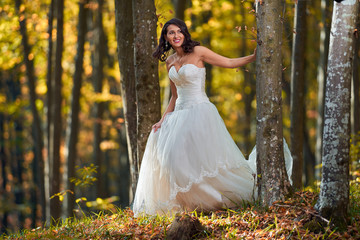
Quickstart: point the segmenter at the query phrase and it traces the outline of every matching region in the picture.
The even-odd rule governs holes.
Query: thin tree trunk
[[[293,186],[297,189],[301,189],[302,187],[303,152],[304,128],[304,118],[305,120],[304,112],[305,108],[304,104],[305,84],[305,65],[306,33],[306,6],[307,0],[300,0],[295,3],[295,15],[294,19],[295,25],[295,32],[293,36],[292,58],[291,77],[291,151],[293,159],[293,169],[292,176]]]
[[[325,84],[327,64],[328,59],[329,41],[330,36],[331,16],[330,6],[332,1],[325,0],[321,0],[321,14],[322,14],[320,38],[320,53],[318,67],[317,71],[318,89],[317,99],[318,101],[318,112],[316,134],[316,148],[315,152],[316,160],[316,166],[321,166],[322,145],[323,125],[324,111],[325,89]],[[315,176],[318,181],[321,177],[320,169],[321,168],[317,167],[315,169]]]
[[[120,146],[118,150],[118,154],[119,158],[118,157],[120,167],[119,172],[119,176],[118,180],[119,184],[118,190],[119,188],[119,196],[120,198],[119,205],[122,209],[123,208],[127,207],[132,200],[130,200],[130,195],[129,194],[131,187],[131,180],[130,163],[129,159],[128,148],[127,135],[126,128],[120,127],[121,128],[117,128],[118,134],[118,141]],[[122,117],[124,116],[120,116],[118,117]]]
[[[152,54],[157,44],[156,40],[157,38],[156,33],[157,21],[155,5],[153,0],[133,0],[134,41],[135,54],[135,68],[136,90],[137,116],[137,150],[138,164],[137,168],[140,169],[141,162],[145,148],[146,142],[149,134],[151,130],[151,126],[160,119],[160,92],[158,76],[158,61],[153,58]]]
[[[53,52],[54,48],[52,37],[55,6],[55,0],[51,0],[49,8],[48,19],[48,43],[47,66],[47,79],[46,84],[47,88],[46,99],[46,110],[45,108],[46,116],[46,120],[45,139],[44,143],[46,151],[46,159],[44,159],[44,177],[45,199],[45,203],[46,203],[43,207],[43,221],[50,222],[51,218],[50,213],[50,165],[52,154],[52,147],[51,140],[52,138],[50,134],[50,128],[52,121],[51,117],[52,115],[52,105],[53,107],[52,100],[52,79],[54,78],[53,73],[54,75],[53,67],[54,69],[53,62],[55,61]]]
[[[261,1],[257,1],[257,27],[258,31],[257,66],[257,86],[256,90],[257,94],[257,133],[256,137],[258,186],[258,194],[260,202],[264,205],[269,205],[278,200],[282,200],[290,193],[291,189],[285,167],[283,143],[282,116],[281,77],[282,77],[281,58],[282,25],[283,1],[272,1],[265,0]]]
[[[334,3],[333,18],[331,30],[328,65],[328,74],[326,85],[324,124],[322,162],[322,175],[319,199],[316,206],[322,216],[330,220],[340,228],[345,228],[349,201],[349,152],[350,126],[350,103],[351,89],[352,61],[354,54],[354,30],[356,26],[356,20],[359,9],[359,1],[346,0],[340,3]]]
[[[304,128],[304,166],[303,168],[305,172],[305,186],[310,186],[314,183],[315,179],[315,156],[311,150],[311,148],[309,142],[309,138],[308,133],[307,133]]]
[[[67,184],[69,190],[73,192],[73,194],[69,194],[67,200],[67,216],[71,217],[73,215],[73,211],[75,207],[75,200],[76,196],[75,189],[75,184],[69,180],[75,177],[75,168],[77,156],[77,146],[79,131],[79,123],[80,101],[80,92],[82,84],[83,65],[84,55],[85,35],[86,37],[87,27],[86,22],[87,8],[84,7],[88,2],[88,0],[79,2],[78,34],[77,53],[75,63],[75,72],[73,78],[73,83],[71,107],[71,112],[68,118],[68,126],[69,126],[66,136],[67,134],[67,168],[68,172],[66,180]]]
[[[248,157],[253,146],[251,139],[251,122],[252,118],[251,116],[252,112],[252,108],[251,104],[255,96],[254,85],[252,77],[251,70],[243,70],[244,78],[244,90],[243,95],[244,93],[245,115],[245,122],[239,123],[244,125],[243,129],[244,141],[244,156]],[[242,31],[242,39],[241,56],[244,56],[248,54],[247,50],[248,48],[246,36],[246,31]],[[241,15],[243,16],[243,20],[242,24],[246,26],[248,24],[245,22],[246,16],[245,9],[245,5],[243,2],[240,7],[241,11]],[[252,69],[252,66],[249,67]]]
[[[56,48],[55,69],[55,73],[54,80],[52,88],[53,92],[53,101],[52,99],[53,107],[51,108],[52,112],[52,119],[55,120],[51,122],[50,132],[52,137],[52,147],[53,151],[52,156],[51,181],[51,196],[60,192],[60,147],[61,143],[62,121],[61,109],[62,101],[62,96],[61,92],[62,86],[62,67],[61,60],[62,62],[63,44],[64,37],[63,34],[63,26],[64,4],[64,0],[57,0],[57,4],[56,8],[57,12],[57,33]],[[52,219],[56,220],[60,218],[61,210],[61,204],[59,198],[55,197],[50,200],[50,211]]]
[[[44,144],[43,143],[43,135],[41,125],[41,121],[36,105],[35,79],[34,68],[34,64],[33,60],[30,56],[31,52],[31,48],[28,42],[27,32],[26,27],[26,20],[25,15],[23,18],[19,16],[20,22],[20,31],[22,38],[22,42],[24,54],[24,60],[26,68],[26,74],[28,81],[29,86],[30,104],[31,109],[33,116],[33,125],[34,129],[33,134],[33,138],[36,151],[34,161],[38,170],[39,170],[36,180],[36,192],[37,198],[41,201],[39,202],[42,207],[42,220],[45,220],[46,212],[45,214],[46,202],[45,198],[44,175],[44,161],[42,152]],[[16,8],[19,15],[24,14],[20,11],[20,7],[22,3],[21,0],[15,0]]]
[[[15,204],[20,206],[25,204],[24,193],[23,179],[24,169],[24,143],[23,124],[24,114],[21,112],[17,112],[19,113],[10,115],[10,120],[13,125],[13,131],[9,131],[9,139],[12,139],[10,147],[12,152],[13,159],[11,161],[12,171],[11,171],[14,178],[14,186],[13,191],[15,199]],[[15,76],[16,80],[13,77],[6,81],[7,85],[7,90],[11,104],[16,104],[16,101],[21,101],[21,91],[20,80]],[[25,219],[25,211],[17,211],[18,219],[18,226],[21,230],[23,228]]]
[[[121,92],[123,103],[123,107],[125,122],[127,143],[128,155],[130,168],[131,184],[129,196],[130,203],[133,199],[136,189],[138,174],[137,142],[137,121],[136,110],[137,112],[136,103],[135,78],[134,57],[134,43],[133,24],[132,5],[132,1],[126,0],[115,0],[116,26],[116,32],[118,51],[118,60],[121,73]]]
[[[174,0],[172,1],[175,9],[175,17],[179,19],[184,20],[184,15],[186,7],[186,4],[187,0]]]
[[[102,94],[104,73],[103,71],[105,51],[104,31],[103,27],[102,16],[103,4],[103,0],[97,0],[98,6],[95,13],[94,45],[93,66],[93,81],[94,89],[95,93]],[[102,124],[104,109],[104,102],[100,101],[94,104],[94,145],[94,154],[93,152],[94,161],[98,168],[97,173],[96,189],[97,197],[103,198],[105,197],[105,193],[103,185],[102,173],[103,165],[102,167],[103,154],[100,145],[102,141]]]
[[[4,145],[5,145],[4,132],[5,117],[3,113],[1,111],[0,114],[0,162],[2,182],[1,191],[5,196],[7,194],[6,190],[7,182],[7,171],[6,173],[7,158]],[[8,225],[8,210],[6,209],[5,208],[2,214],[2,221],[0,225],[0,233],[7,233]],[[2,83],[0,83],[1,87]]]

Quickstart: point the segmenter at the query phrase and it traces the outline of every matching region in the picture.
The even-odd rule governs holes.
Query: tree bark
[[[248,157],[253,147],[253,143],[251,140],[251,126],[252,116],[251,118],[252,112],[252,102],[255,96],[255,85],[253,77],[251,73],[254,67],[250,66],[250,70],[244,69],[243,73],[244,77],[244,88],[243,96],[244,94],[245,116],[245,122],[239,123],[244,125],[243,129],[244,141],[244,156]],[[242,32],[242,41],[241,56],[244,56],[248,54],[247,38],[246,34],[246,30]],[[246,26],[248,24],[245,22],[246,16],[244,3],[242,3],[240,8],[241,10],[241,15],[243,16],[243,20],[242,24]]]
[[[41,121],[36,105],[36,100],[35,81],[34,64],[33,59],[31,56],[31,48],[28,42],[27,32],[26,25],[26,16],[22,17],[19,17],[20,21],[20,31],[22,38],[22,42],[24,54],[24,61],[26,68],[26,75],[28,80],[30,100],[30,105],[33,116],[33,137],[35,148],[35,154],[34,163],[39,171],[35,177],[36,192],[37,198],[41,201],[39,202],[42,207],[42,220],[45,220],[46,212],[45,213],[46,205],[45,195],[44,174],[44,160],[42,151],[44,146],[43,141],[43,134],[41,126]],[[22,3],[22,0],[17,0],[15,2],[18,15],[24,14],[19,10]]]
[[[75,207],[75,200],[76,196],[75,189],[75,184],[69,180],[75,177],[75,168],[77,156],[77,147],[79,131],[80,98],[81,92],[83,68],[84,52],[85,38],[87,31],[86,18],[87,12],[87,8],[84,7],[88,2],[88,0],[79,2],[78,34],[77,49],[77,53],[75,63],[75,70],[73,78],[73,83],[71,107],[71,112],[68,118],[68,125],[69,127],[66,135],[67,151],[67,169],[68,173],[66,179],[67,184],[67,188],[74,193],[72,194],[67,194],[67,216],[70,217],[73,215],[73,211]]]
[[[14,114],[10,114],[8,120],[10,128],[4,131],[8,132],[8,139],[10,139],[10,143],[9,148],[11,149],[10,156],[12,156],[12,159],[10,159],[11,171],[13,178],[13,184],[14,203],[18,206],[25,205],[25,191],[23,177],[25,173],[24,164],[24,129],[23,125],[24,115],[22,111],[17,110]],[[18,101],[22,101],[21,96],[21,85],[20,80],[17,74],[11,74],[11,77],[6,79],[6,90],[9,101],[8,102],[12,104],[16,105]],[[25,211],[17,211],[18,222],[17,226],[21,229],[24,227],[25,215]],[[15,72],[19,70],[16,66],[15,68]]]
[[[1,171],[2,183],[1,190],[0,190],[5,197],[8,194],[6,188],[8,180],[8,175],[6,170],[7,166],[7,156],[5,152],[5,146],[4,148],[5,142],[4,135],[5,115],[4,113],[0,112],[0,165]],[[4,209],[2,216],[0,227],[0,233],[7,233],[8,227],[8,210]],[[2,85],[1,81],[0,84],[0,88],[1,90]]]
[[[258,31],[257,66],[257,85],[256,89],[257,95],[257,132],[256,137],[258,185],[258,194],[261,204],[265,205],[269,205],[278,200],[283,200],[290,192],[291,188],[286,171],[284,158],[282,120],[282,100],[281,91],[282,63],[281,59],[282,21],[281,17],[284,5],[282,0],[272,1],[264,0],[262,1],[257,1],[257,27]]]
[[[156,39],[156,31],[157,21],[155,5],[153,0],[133,0],[134,41],[135,55],[136,102],[137,106],[137,148],[138,164],[137,168],[140,169],[141,162],[145,148],[148,136],[151,130],[151,126],[160,119],[160,92],[158,76],[158,61],[152,57],[152,53],[157,44]]]
[[[52,121],[52,91],[53,93],[52,86],[52,81],[54,72],[54,68],[53,63],[55,61],[53,53],[55,49],[53,43],[52,37],[55,6],[55,0],[51,0],[49,8],[48,19],[48,33],[49,37],[48,37],[47,70],[47,79],[46,84],[47,88],[46,99],[46,109],[45,107],[46,117],[45,139],[44,143],[46,151],[46,156],[44,160],[44,174],[45,196],[45,205],[43,206],[44,210],[44,217],[43,221],[50,222],[51,219],[50,214],[50,164],[52,156],[52,147],[51,140],[50,128]]]
[[[353,88],[353,102],[352,125],[353,123],[352,129],[353,129],[352,133],[355,135],[359,135],[360,133],[360,85],[359,64],[359,60],[360,38],[360,33],[357,33],[357,35],[355,35],[356,39],[355,44],[355,52],[353,64],[353,72],[352,76]],[[359,15],[357,21],[357,28],[359,32],[360,26],[360,14],[357,15]]]
[[[350,128],[350,103],[351,89],[352,61],[354,54],[354,30],[356,26],[356,20],[359,9],[359,2],[355,0],[346,0],[340,3],[334,3],[333,18],[331,29],[328,65],[328,74],[326,84],[323,142],[322,163],[322,177],[321,181],[319,199],[316,206],[322,216],[330,220],[340,228],[345,228],[349,201],[349,150]]]
[[[103,71],[104,63],[105,58],[104,58],[106,50],[104,49],[106,44],[105,41],[102,16],[103,0],[97,0],[98,6],[95,13],[94,45],[93,62],[93,84],[95,93],[102,94],[104,73]],[[94,142],[93,146],[94,152],[94,161],[97,167],[96,184],[96,189],[97,197],[104,198],[105,196],[105,192],[103,187],[102,170],[103,169],[102,165],[103,155],[100,145],[102,141],[102,125],[103,115],[105,107],[104,102],[99,101],[94,104]]]
[[[318,67],[317,71],[318,91],[318,104],[317,102],[318,108],[317,124],[316,133],[316,148],[315,152],[316,160],[316,167],[321,165],[322,146],[323,124],[324,112],[325,90],[325,84],[327,64],[328,59],[329,43],[330,34],[331,18],[331,14],[330,7],[332,1],[325,0],[321,0],[321,14],[322,14],[320,38],[320,53]],[[319,181],[321,177],[320,168],[318,167],[315,170],[315,178]]]
[[[305,181],[304,185],[307,186],[312,186],[315,180],[315,156],[311,149],[309,142],[309,139],[308,132],[305,131],[305,128],[304,131],[304,155],[304,166],[303,168],[305,172],[304,174],[305,176]]]
[[[131,186],[129,196],[129,201],[132,202],[136,189],[138,174],[137,142],[137,118],[136,113],[137,109],[136,104],[135,78],[134,57],[134,43],[133,24],[132,5],[132,1],[126,0],[115,0],[116,26],[116,32],[118,51],[118,60],[121,73],[121,93],[122,97],[126,131],[127,145],[129,160],[131,180]]]
[[[62,123],[62,116],[61,112],[62,108],[62,92],[61,94],[62,86],[62,58],[64,37],[63,34],[64,1],[65,0],[57,0],[56,4],[57,18],[57,34],[56,41],[55,72],[54,79],[52,87],[52,94],[53,98],[52,101],[53,105],[51,109],[53,122],[52,120],[50,127],[50,132],[52,148],[52,154],[51,158],[52,162],[51,167],[51,181],[50,179],[51,187],[51,196],[60,192],[60,165],[61,167],[60,158],[60,147],[61,143]],[[61,209],[61,205],[60,201],[58,197],[55,197],[50,200],[50,208],[51,218],[55,220],[60,219]]]
[[[184,15],[186,7],[186,4],[187,0],[174,0],[172,1],[175,9],[175,17],[179,19],[184,20]]]
[[[300,0],[295,3],[295,15],[294,19],[295,25],[295,31],[293,37],[292,55],[291,76],[291,130],[291,151],[293,159],[293,167],[292,176],[293,186],[297,189],[302,189],[303,157],[304,123],[305,115],[304,117],[305,108],[304,104],[305,84],[305,65],[306,33],[307,28],[306,25],[306,6],[307,0]]]

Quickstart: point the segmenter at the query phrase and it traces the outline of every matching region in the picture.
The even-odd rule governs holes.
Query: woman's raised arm
[[[201,60],[210,64],[213,65],[226,68],[235,68],[246,65],[247,64],[255,61],[256,59],[256,49],[255,49],[253,54],[251,55],[238,58],[230,58],[220,55],[205,47],[201,46],[198,46],[194,48],[194,52],[199,56]]]

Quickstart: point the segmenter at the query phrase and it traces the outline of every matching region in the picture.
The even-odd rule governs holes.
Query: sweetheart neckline
[[[199,67],[194,64],[190,63],[186,63],[188,64],[183,64],[177,71],[175,65],[172,65],[169,71],[173,68],[175,69],[176,73],[179,73],[180,70],[187,65],[192,65],[199,69],[205,69],[205,67]]]

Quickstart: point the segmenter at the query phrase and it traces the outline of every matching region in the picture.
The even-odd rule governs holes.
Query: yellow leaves
[[[28,56],[28,60],[30,60],[30,61],[34,59],[34,54],[32,53],[31,52]]]
[[[82,197],[75,200],[77,201],[74,201],[78,204],[80,202],[87,201],[87,198],[86,197]]]
[[[51,196],[50,199],[52,199],[58,197],[61,202],[64,200],[64,196],[68,193],[73,194],[75,193],[69,190],[64,190],[66,191],[63,191],[59,193],[57,193]]]
[[[229,11],[234,9],[233,3],[232,5],[230,2],[223,2],[221,7],[222,11]]]
[[[24,12],[25,10],[25,5],[23,4],[22,3],[19,9],[20,13]]]
[[[6,12],[8,12],[10,8],[10,6],[9,5],[5,5],[2,10]]]
[[[36,87],[36,92],[38,95],[42,95],[46,94],[47,90],[47,87],[44,81],[43,83],[39,83]]]
[[[217,21],[213,18],[211,18],[208,22],[209,27],[214,28],[220,28],[221,27],[221,23],[218,21]]]
[[[100,148],[103,152],[104,151],[110,150],[117,149],[119,148],[119,144],[112,140],[104,140],[106,141],[102,141],[100,144]]]
[[[90,201],[86,202],[86,206],[90,208],[93,208],[105,210],[113,209],[115,207],[112,203],[119,200],[119,197],[115,196],[112,196],[112,197],[104,199],[100,198],[98,198],[94,201]]]
[[[242,100],[242,95],[240,93],[236,93],[235,95],[235,99],[238,101]]]
[[[2,104],[6,102],[6,96],[4,94],[0,94],[0,104]]]
[[[43,109],[44,104],[42,100],[38,99],[36,99],[35,104],[37,109],[39,110]]]

